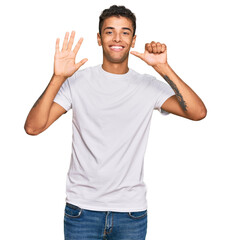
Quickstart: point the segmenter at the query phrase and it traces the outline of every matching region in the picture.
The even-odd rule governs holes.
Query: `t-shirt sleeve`
[[[55,97],[53,101],[60,105],[67,111],[69,111],[72,107],[72,101],[70,87],[69,83],[69,79],[66,79],[66,80],[62,85]]]
[[[154,77],[153,76],[152,82],[154,89],[155,93],[155,97],[154,108],[164,115],[170,114],[167,112],[160,108],[166,100],[170,97],[174,95],[175,95],[175,93],[171,87],[166,83],[159,80]]]

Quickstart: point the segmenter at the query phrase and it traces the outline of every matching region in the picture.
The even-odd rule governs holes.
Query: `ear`
[[[134,48],[136,40],[136,34],[133,38],[131,47]]]
[[[97,41],[99,46],[102,46],[101,37],[99,33],[97,33]]]

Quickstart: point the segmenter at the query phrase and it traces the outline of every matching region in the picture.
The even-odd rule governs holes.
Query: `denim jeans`
[[[72,204],[66,203],[65,209],[64,220],[64,232],[65,240],[145,240],[147,229],[147,210],[136,212],[125,212],[103,211],[94,211],[81,208]]]

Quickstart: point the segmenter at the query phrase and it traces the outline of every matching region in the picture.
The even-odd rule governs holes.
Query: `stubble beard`
[[[125,54],[119,58],[115,58],[113,57],[109,54],[107,54],[103,49],[103,55],[106,60],[107,58],[107,61],[113,63],[118,63],[116,64],[122,63],[128,59],[129,53],[129,52]]]

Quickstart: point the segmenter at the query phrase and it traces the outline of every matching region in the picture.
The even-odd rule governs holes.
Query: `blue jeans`
[[[147,210],[136,212],[124,212],[102,211],[94,211],[81,208],[72,204],[66,203],[65,209],[64,222],[64,230],[65,240],[145,240],[147,229]]]

